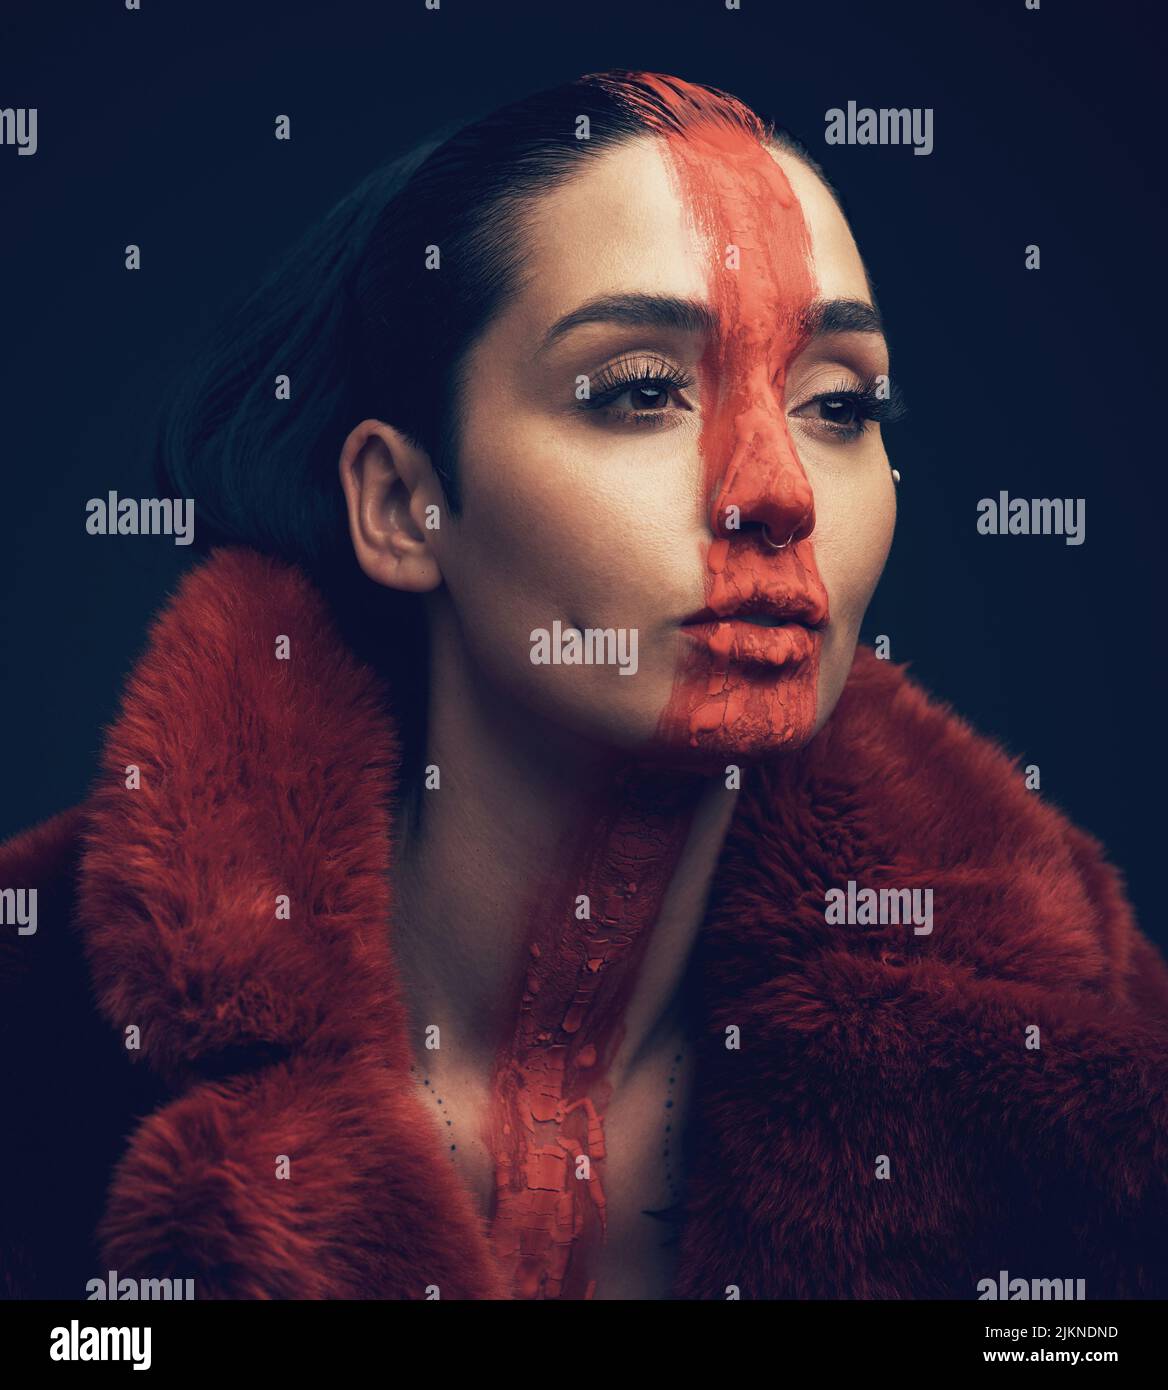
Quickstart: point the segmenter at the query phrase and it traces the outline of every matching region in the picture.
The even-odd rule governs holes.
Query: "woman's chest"
[[[513,1144],[499,1144],[504,1123],[516,1123],[515,1115],[500,1116],[500,1097],[487,1076],[460,1075],[455,1070],[415,1070],[419,1098],[428,1112],[448,1180],[465,1184],[486,1224],[498,1257],[506,1264],[518,1297],[548,1297],[547,1289],[563,1288],[565,1296],[601,1299],[667,1299],[674,1274],[679,1226],[676,1218],[683,1191],[683,1138],[692,1087],[689,1059],[683,1045],[671,1044],[645,1063],[608,1098],[594,1125],[533,1126]]]

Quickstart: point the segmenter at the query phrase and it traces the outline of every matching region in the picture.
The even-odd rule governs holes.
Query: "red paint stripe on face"
[[[639,74],[661,103],[643,102],[642,111],[662,136],[681,197],[709,258],[707,295],[721,329],[700,362],[702,498],[715,539],[705,547],[705,604],[719,615],[766,598],[773,606],[798,610],[807,626],[776,632],[723,623],[685,636],[686,644],[656,740],[761,754],[805,741],[815,726],[820,645],[829,605],[813,552],[814,497],[789,432],[784,403],[787,369],[805,342],[805,315],[817,292],[806,222],[787,176],[760,141],[762,130],[754,115],[729,98],[730,105],[679,79]],[[779,550],[768,547],[758,524],[768,529]],[[737,508],[742,529],[733,529],[730,508]],[[735,109],[746,128],[727,117]]]

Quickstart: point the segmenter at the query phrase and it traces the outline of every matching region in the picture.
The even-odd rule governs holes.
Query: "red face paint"
[[[806,313],[818,292],[802,210],[782,169],[753,134],[727,118],[725,105],[679,79],[640,74],[673,119],[658,120],[680,194],[709,255],[707,295],[721,329],[701,361],[703,500],[715,538],[705,549],[705,623],[685,627],[687,647],[658,730],[658,742],[762,753],[805,742],[816,718],[819,656],[829,601],[813,555],[814,497],[789,433],[784,402],[787,370],[806,340]],[[740,609],[768,612],[787,621],[769,628],[719,620]],[[728,525],[730,507],[738,508],[741,530]],[[764,524],[778,550],[769,547],[757,524]]]
[[[712,258],[707,293],[721,330],[701,359],[703,504],[715,537],[704,554],[708,625],[685,630],[685,650],[655,741],[766,751],[807,738],[814,727],[820,634],[828,600],[812,555],[813,498],[787,429],[783,397],[787,367],[802,344],[802,319],[815,294],[806,226],[785,174],[760,144],[757,118],[729,98],[718,98],[679,80],[638,74],[659,100],[637,102],[638,113],[665,144],[681,197]],[[529,911],[528,957],[515,1030],[497,1050],[487,1139],[497,1166],[492,1241],[520,1298],[591,1297],[606,1221],[604,1112],[611,1089],[606,1075],[622,1038],[624,1016],[649,936],[687,838],[703,782],[643,768],[615,771],[608,798],[581,810],[581,842],[550,874]],[[718,616],[759,601],[800,618],[771,629],[716,622]],[[767,549],[756,524],[766,523],[776,543],[792,538],[783,550]],[[725,525],[730,506],[740,508],[743,531]],[[589,897],[590,916],[578,916],[578,896]],[[726,266],[729,246],[738,248],[737,269]]]

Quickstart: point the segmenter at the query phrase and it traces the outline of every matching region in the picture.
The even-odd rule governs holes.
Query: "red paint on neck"
[[[699,787],[670,775],[638,770],[618,773],[607,793],[582,809],[581,823],[590,833],[541,884],[530,915],[529,957],[514,1035],[499,1048],[494,1075],[490,1143],[496,1162],[496,1204],[492,1232],[495,1250],[510,1272],[516,1298],[587,1298],[606,1224],[604,1111],[611,1093],[607,1074],[624,1034],[624,1017],[650,935],[686,840]],[[580,917],[579,896],[587,896],[588,917]]]

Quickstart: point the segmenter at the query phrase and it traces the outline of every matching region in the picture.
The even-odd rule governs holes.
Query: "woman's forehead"
[[[587,163],[567,182],[541,198],[528,225],[522,310],[527,330],[546,327],[578,304],[602,295],[632,291],[699,299],[707,296],[711,251],[705,221],[690,204],[664,139],[650,137],[622,143]],[[814,173],[786,151],[757,147],[760,157],[773,157],[783,170],[801,208],[819,298],[869,299],[867,277],[851,232],[833,197]],[[732,192],[739,174],[727,167],[719,168],[717,185]],[[735,200],[727,196],[722,205],[732,234]],[[740,227],[744,242],[757,229]]]

